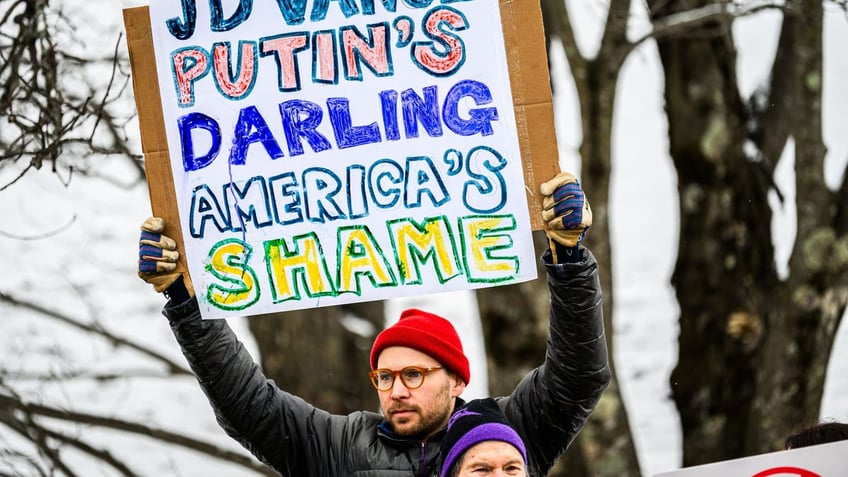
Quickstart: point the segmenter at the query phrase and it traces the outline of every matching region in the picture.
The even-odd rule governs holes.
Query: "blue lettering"
[[[350,114],[349,102],[347,98],[327,98],[328,111],[338,147],[342,149],[373,143],[381,142],[380,132],[377,123],[373,122],[364,126],[353,126]]]
[[[183,15],[184,19],[176,17],[166,20],[166,25],[169,32],[176,38],[180,40],[186,40],[192,36],[196,28],[197,14],[195,0],[182,0],[181,2]]]
[[[301,137],[305,138],[314,152],[319,152],[332,148],[328,139],[316,130],[323,117],[323,113],[319,105],[305,100],[290,100],[279,104],[281,117],[290,156],[302,155],[304,151],[300,139]]]
[[[210,27],[213,32],[224,32],[229,31],[239,26],[247,19],[251,12],[253,4],[253,0],[239,0],[239,4],[231,17],[225,19],[223,15],[223,6],[221,0],[210,0],[211,19],[211,23]]]
[[[423,99],[414,91],[411,89],[404,90],[401,94],[402,100],[402,108],[405,132],[407,137],[418,137],[418,123],[420,122],[431,137],[441,137],[443,134],[439,114],[439,109],[437,93],[437,86],[428,86],[423,89],[424,95]]]
[[[463,80],[454,85],[447,94],[443,108],[443,119],[447,127],[457,134],[464,136],[469,136],[480,133],[483,137],[494,133],[490,122],[498,120],[498,113],[496,108],[478,108],[469,110],[469,119],[461,118],[459,112],[459,104],[462,98],[470,97],[477,106],[488,104],[492,102],[492,97],[489,88],[483,83],[471,80]]]
[[[205,183],[195,188],[192,193],[189,222],[191,236],[197,238],[202,238],[204,235],[206,222],[211,221],[219,232],[223,232],[229,228],[229,217],[226,216],[215,195]]]
[[[399,127],[397,119],[397,103],[398,95],[396,91],[392,90],[381,91],[380,94],[383,123],[386,139],[387,140],[396,141],[400,139]]]
[[[473,179],[465,182],[463,193],[463,202],[468,209],[477,213],[491,213],[499,210],[504,206],[507,197],[506,184],[501,172],[507,165],[507,161],[498,151],[486,146],[477,146],[468,152],[466,164],[468,176]]]
[[[224,186],[224,195],[231,218],[231,230],[235,232],[245,230],[245,218],[257,228],[266,227],[272,225],[271,213],[267,198],[268,194],[265,182],[261,177],[253,177],[245,183],[243,188],[236,183],[230,182]]]
[[[390,159],[380,159],[372,164],[369,170],[369,183],[372,201],[379,207],[384,209],[393,207],[399,201],[401,194],[400,186],[403,182],[404,174],[402,167],[397,163]]]
[[[194,112],[185,115],[178,118],[178,128],[180,137],[182,154],[182,161],[184,169],[187,172],[198,170],[206,167],[213,162],[219,153],[221,142],[221,131],[219,125],[213,118],[201,113]],[[193,136],[193,131],[196,129],[205,130],[211,135],[211,143],[209,151],[205,154],[200,156],[195,155]]]
[[[325,20],[330,0],[315,0],[314,2],[312,11],[309,19],[314,22]],[[351,0],[336,0],[339,5],[343,14],[347,18],[348,18],[360,12],[355,3]]]
[[[303,173],[302,181],[304,190],[307,219],[312,222],[323,223],[328,219],[333,220],[346,218],[344,213],[335,199],[342,187],[342,183],[336,175],[328,168],[307,168]]]
[[[256,142],[260,142],[264,147],[269,156],[273,159],[278,159],[284,155],[266,122],[255,106],[250,106],[241,110],[235,127],[233,138],[233,147],[230,152],[229,164],[238,165],[243,165],[245,162],[247,151],[250,145]]]
[[[279,8],[284,17],[285,22],[289,25],[296,25],[302,23],[305,17],[306,0],[277,0]]]
[[[269,183],[270,193],[276,222],[281,225],[285,225],[302,222],[301,199],[300,193],[297,189],[298,184],[295,176],[293,172],[287,172],[270,178]]]
[[[347,169],[348,216],[351,220],[368,216],[368,207],[365,184],[366,169],[364,165],[350,165]]]
[[[422,198],[426,195],[435,206],[440,206],[449,200],[449,195],[446,187],[441,178],[430,157],[420,156],[420,157],[407,157],[407,168],[405,182],[405,192],[404,203],[407,208],[421,207]]]

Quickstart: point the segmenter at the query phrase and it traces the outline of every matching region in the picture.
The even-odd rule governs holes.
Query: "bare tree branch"
[[[64,443],[79,450],[84,453],[89,455],[107,464],[126,477],[135,477],[139,475],[134,472],[125,464],[113,456],[108,450],[95,448],[91,445],[79,439],[73,438],[65,434],[41,427],[41,431],[47,436],[53,439]]]
[[[0,412],[0,422],[27,438],[31,440],[34,435],[46,437],[75,448],[107,464],[126,477],[137,477],[137,474],[133,472],[123,463],[117,459],[107,450],[94,448],[93,446],[81,440],[62,433],[51,430],[41,425],[30,415],[26,413],[26,419],[19,419],[12,413],[4,413]],[[67,469],[68,475],[75,475],[67,467],[63,467],[63,470]],[[57,456],[58,453],[51,449]]]
[[[747,151],[749,157],[763,172],[764,176],[778,196],[780,203],[784,203],[784,197],[774,179],[774,172],[780,160],[793,128],[795,97],[793,78],[793,66],[797,60],[794,48],[796,40],[796,24],[799,19],[793,12],[787,9],[783,19],[776,52],[767,84],[760,87],[748,98],[748,113],[750,117],[747,122],[748,136],[755,146],[754,151]]]
[[[41,428],[33,423],[31,415],[26,415],[26,422],[16,419],[14,415],[10,413],[0,412],[0,422],[24,437],[35,445],[41,455],[53,464],[53,470],[58,470],[68,477],[76,477],[76,475],[62,460],[59,452],[51,446]],[[49,474],[53,475],[53,471]]]
[[[152,379],[173,377],[173,375],[150,371],[145,369],[131,370],[122,369],[119,373],[94,373],[86,371],[54,373],[47,374],[13,371],[6,368],[0,368],[0,375],[15,381],[30,381],[42,383],[55,382],[67,382],[75,380],[85,380],[101,382],[124,380],[131,378]]]
[[[848,0],[829,0],[829,3],[832,3],[847,13],[848,13]]]
[[[669,15],[663,18],[654,20],[652,30],[630,43],[630,50],[634,49],[649,39],[656,39],[690,33],[692,28],[704,25],[714,21],[728,23],[736,18],[752,15],[761,11],[773,9],[782,11],[791,8],[779,0],[774,2],[758,3],[751,5],[745,2],[731,3],[715,3]]]
[[[9,469],[16,473],[7,473],[0,469],[0,477],[20,477],[21,473],[17,470],[21,467],[14,462],[22,461],[25,465],[37,472],[41,476],[46,477],[46,473],[40,466],[38,461],[31,456],[13,449],[7,448],[0,448],[0,462],[6,463]]]
[[[74,215],[67,223],[56,228],[50,231],[30,236],[26,236],[13,234],[0,230],[0,236],[4,236],[11,239],[23,241],[34,241],[52,237],[67,229],[69,227],[76,221],[76,215]],[[0,192],[4,189],[0,188]]]
[[[278,476],[270,468],[244,455],[195,439],[190,438],[180,434],[128,421],[85,413],[59,409],[43,405],[31,403],[26,403],[22,400],[4,393],[0,393],[0,416],[15,411],[25,412],[34,416],[40,416],[63,420],[80,424],[102,427],[153,438],[163,442],[176,445],[245,467],[266,476]]]
[[[123,122],[111,109],[129,83],[129,75],[121,70],[119,54],[120,36],[111,59],[85,58],[70,52],[55,37],[64,32],[72,32],[74,27],[61,11],[54,9],[50,0],[18,0],[10,3],[0,15],[0,119],[3,125],[0,135],[0,168],[17,163],[21,168],[20,174],[1,186],[2,190],[18,182],[22,175],[47,163],[54,174],[66,185],[76,171],[85,174],[90,155],[116,155],[127,158],[138,170],[137,180],[143,180],[140,156],[129,151]],[[105,77],[107,85],[93,87],[83,72],[98,66],[111,67],[111,75]],[[90,91],[84,97],[74,93],[86,89]],[[117,80],[122,77],[124,83],[117,89]],[[76,164],[63,159],[66,153]]]
[[[113,345],[120,346],[124,346],[134,350],[155,360],[165,364],[169,372],[175,374],[191,375],[192,374],[188,369],[165,356],[144,346],[113,334],[97,324],[90,324],[82,323],[73,318],[45,308],[34,303],[25,302],[17,299],[0,290],[0,301],[37,312],[47,317],[55,319],[78,329],[99,335],[110,341]]]
[[[573,77],[574,77],[577,89],[583,87],[588,76],[588,62],[584,56],[580,52],[570,21],[567,7],[564,0],[543,0],[541,4],[544,14],[545,19],[549,22],[551,29],[548,34],[553,37],[559,38],[562,47],[564,51]]]

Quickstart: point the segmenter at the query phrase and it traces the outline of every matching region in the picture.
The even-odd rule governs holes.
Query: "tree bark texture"
[[[823,163],[826,152],[821,137],[821,101],[822,1],[795,1],[786,11],[770,84],[745,102],[737,87],[736,53],[728,18],[692,28],[684,35],[657,39],[666,82],[665,97],[669,128],[670,152],[678,177],[680,227],[678,256],[672,279],[681,311],[678,362],[671,376],[672,393],[681,417],[684,467],[782,449],[783,438],[796,426],[817,419],[829,353],[848,297],[848,240],[841,217],[848,202],[825,187]],[[773,173],[790,136],[794,139],[797,234],[786,278],[777,275],[768,193],[775,190]],[[707,1],[650,0],[653,21],[711,3]]]
[[[368,378],[370,348],[377,333],[382,330],[385,323],[383,301],[291,311],[268,316],[250,317],[249,327],[256,340],[260,353],[260,363],[267,377],[274,380],[282,389],[330,412],[344,414],[357,410],[378,408],[376,393]],[[347,320],[355,320],[357,328],[361,327],[369,331],[364,334],[354,331]]]
[[[525,375],[544,361],[548,332],[549,295],[547,289],[545,270],[537,260],[537,279],[514,285],[478,289],[476,293],[487,359],[489,391],[492,396],[508,395]],[[547,239],[544,232],[538,231],[533,234],[535,249],[538,257],[547,248]]]

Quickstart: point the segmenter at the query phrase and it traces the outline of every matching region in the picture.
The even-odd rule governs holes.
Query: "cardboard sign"
[[[712,477],[716,476],[729,477],[835,477],[848,475],[848,461],[845,456],[848,452],[848,441],[843,441],[759,455],[716,463],[697,466],[677,471],[659,474],[655,477]]]
[[[538,196],[528,193],[522,178],[535,171],[519,144],[527,142],[528,118],[544,118],[551,107],[545,61],[542,101],[514,106],[510,77],[525,76],[507,67],[518,49],[504,50],[500,17],[493,0],[372,2],[240,2],[160,0],[151,4],[150,11],[126,10],[125,17],[154,212],[179,229],[204,318],[218,318],[519,282],[535,278],[534,254],[530,234],[533,207],[538,211]],[[546,123],[550,136],[544,141],[556,151],[551,120]],[[158,74],[158,91],[143,72]],[[155,206],[163,194],[167,215]],[[539,27],[537,36],[544,59],[544,39]],[[548,166],[542,180],[554,174],[557,168]],[[513,4],[506,16],[515,17]]]

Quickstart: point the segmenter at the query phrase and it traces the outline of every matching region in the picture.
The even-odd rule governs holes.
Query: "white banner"
[[[843,441],[765,454],[710,464],[703,465],[666,473],[657,474],[656,477],[844,477],[848,475],[848,441]]]
[[[506,284],[535,279],[536,271],[510,84],[497,0],[152,0],[150,15],[168,145],[189,269],[205,318],[220,318]]]

